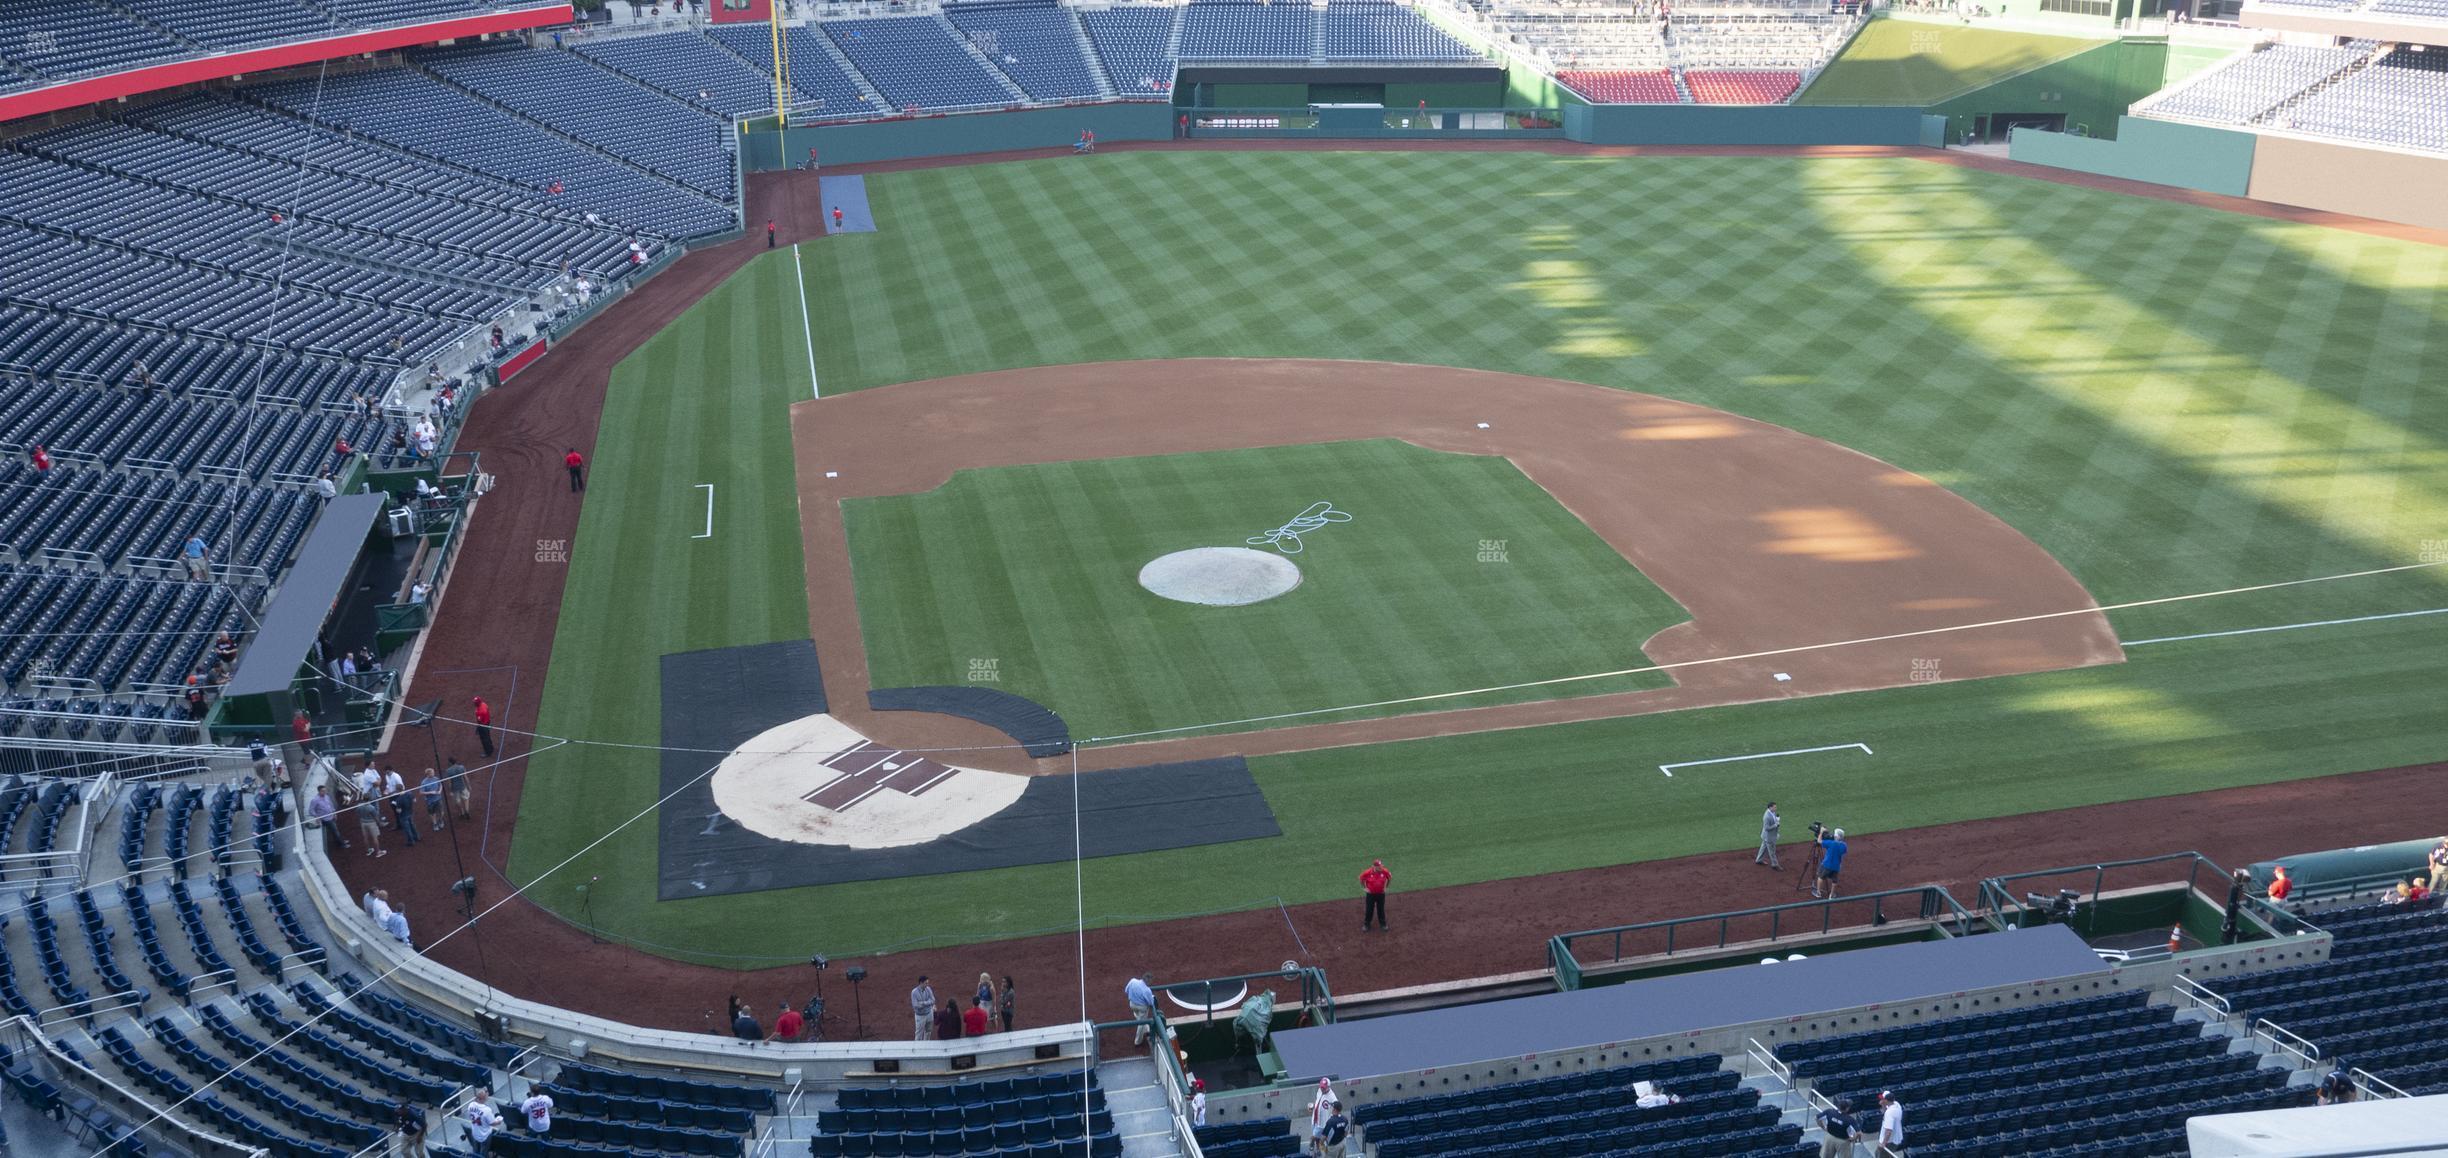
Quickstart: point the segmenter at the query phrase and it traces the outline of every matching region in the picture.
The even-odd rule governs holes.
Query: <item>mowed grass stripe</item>
[[[1387,358],[1569,378],[1674,396],[1809,431],[1940,481],[2031,535],[2106,601],[2409,561],[2448,532],[2448,397],[2424,383],[2448,342],[2448,251],[1901,160],[1159,153],[879,174],[868,183],[884,229],[803,247],[827,392],[1021,364],[1203,355]],[[1732,846],[1726,816],[1755,813],[1759,790],[1800,801],[1828,783],[1881,806],[1859,830],[2444,757],[2434,628],[2412,621],[2143,648],[2128,665],[2049,677],[1508,734],[1500,746],[1537,770],[1486,777],[1484,748],[1429,746],[1261,762],[1260,781],[1287,820],[1285,840],[1089,864],[1090,912],[1116,918],[1340,892],[1352,847],[1399,848],[1440,879],[1472,879]],[[616,388],[565,611],[547,717],[625,735],[655,717],[639,686],[659,654],[751,633],[693,616],[656,537],[702,512],[619,501],[621,464],[660,460],[673,476],[712,477],[711,452],[787,486],[781,459],[757,462],[786,390],[728,445],[682,434],[709,382],[691,359],[658,351],[654,397]],[[655,941],[805,960],[805,951],[1061,927],[1070,903],[1068,867],[669,905],[599,891],[596,915]],[[2117,630],[2137,638],[2448,605],[2448,582],[2422,573],[2116,614]],[[1823,782],[1812,771],[1752,769],[1664,798],[1623,788],[1628,764],[1812,744],[1852,730],[1895,736],[1896,756]],[[579,819],[522,829],[518,863],[578,844],[653,799],[653,761],[589,751],[566,780],[535,781]],[[751,343],[796,356],[797,292],[759,267],[707,309],[752,309],[792,333]],[[794,525],[781,520],[778,555],[705,581],[738,587],[719,619],[743,618],[750,588],[797,600]],[[1248,664],[1251,645],[1210,642],[1205,664]],[[1269,673],[1248,694],[1290,696],[1298,676]],[[1060,642],[1032,623],[1017,645],[1033,655]],[[598,700],[582,717],[556,707],[564,693]],[[582,663],[605,685],[561,684]],[[627,862],[653,850],[615,842]]]
[[[1039,697],[1085,735],[1116,734],[1476,688],[1624,666],[1646,636],[1686,617],[1680,608],[1504,460],[1448,455],[1388,440],[965,471],[939,492],[851,503],[858,587],[878,626],[867,638],[875,671],[914,683],[960,682],[972,657],[997,659],[1003,689]],[[1304,537],[1302,586],[1269,602],[1242,608],[1204,608],[1159,599],[1136,586],[1137,569],[1155,556],[1193,546],[1233,545],[1286,522],[1314,501],[1331,501],[1354,517]],[[1479,539],[1503,538],[1526,559],[1482,563]],[[974,558],[945,548],[945,538],[993,545]],[[936,612],[932,632],[908,607],[923,597]],[[904,588],[897,577],[927,567],[929,581]],[[893,542],[886,528],[915,528],[916,543]],[[1654,674],[1618,686],[1664,686]]]

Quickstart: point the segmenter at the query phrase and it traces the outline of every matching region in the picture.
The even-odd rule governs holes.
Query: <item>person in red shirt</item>
[[[1364,932],[1372,927],[1372,921],[1379,929],[1391,927],[1386,915],[1386,891],[1390,881],[1390,872],[1379,858],[1358,876],[1364,890]]]
[[[2273,869],[2273,879],[2267,894],[2272,902],[2284,902],[2292,891],[2293,883],[2286,866],[2280,865]]]
[[[834,228],[838,230],[842,227],[844,216],[842,209],[838,206],[834,206],[831,211],[832,220]]]
[[[495,756],[495,746],[493,734],[493,715],[488,703],[481,696],[471,697],[472,711],[476,734],[484,754],[488,758]]]
[[[52,459],[48,454],[45,446],[41,444],[36,444],[30,449],[29,458],[32,467],[40,474],[48,471],[52,465]]]
[[[801,1014],[790,1006],[788,1002],[782,1002],[780,1014],[775,1019],[772,1040],[783,1043],[796,1042],[804,1028],[804,1020]]]
[[[963,1014],[964,1034],[969,1037],[977,1037],[985,1035],[988,1031],[989,1017],[985,1007],[973,1003]]]
[[[573,493],[579,493],[585,490],[583,471],[586,459],[573,447],[568,450],[564,460],[569,476],[570,488]]]
[[[768,249],[775,248],[776,244],[777,227],[775,220],[769,219],[765,227],[768,238]]]

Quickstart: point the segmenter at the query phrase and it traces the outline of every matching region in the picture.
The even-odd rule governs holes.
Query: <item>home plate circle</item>
[[[1293,562],[1279,554],[1236,547],[1199,547],[1166,554],[1144,564],[1138,575],[1139,585],[1160,597],[1182,602],[1210,606],[1242,606],[1267,600],[1291,591],[1302,583],[1302,572]]]

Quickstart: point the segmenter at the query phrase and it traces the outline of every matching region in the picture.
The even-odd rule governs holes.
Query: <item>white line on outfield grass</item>
[[[2144,607],[2201,601],[2257,592],[2447,567],[2448,560],[2434,560],[2215,590],[2181,594],[1871,636],[1655,664],[1645,666],[1321,708],[1094,737],[1075,742],[1079,745],[1103,745],[1163,736],[1404,705],[1445,701],[1497,692],[1557,686],[1623,676],[1737,662],[2042,621],[2074,616],[2098,615]]]
[[[813,352],[812,322],[804,288],[804,270],[798,243],[792,247],[796,285],[803,318],[803,334],[811,382],[811,398],[820,398],[821,394]]]
[[[1797,755],[1857,749],[1866,755],[1873,755],[1872,749],[1864,743],[1840,744],[1683,762],[1678,762],[1658,765],[1659,770],[1671,779],[1674,774],[1672,769],[1693,767]]]
[[[2154,644],[2249,635],[2265,633],[2444,614],[2448,614],[2448,607],[2337,619],[2306,622],[2122,642],[2121,646],[2128,648]]]
[[[707,497],[705,525],[705,530],[702,534],[691,537],[695,539],[702,539],[711,538],[713,531],[713,524],[715,489],[714,484],[694,484],[699,489],[704,489],[708,492]]]

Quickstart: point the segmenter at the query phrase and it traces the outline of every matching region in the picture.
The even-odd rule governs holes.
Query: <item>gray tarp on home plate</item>
[[[800,640],[667,655],[662,659],[662,793],[674,795],[659,815],[659,896],[666,900],[809,885],[958,872],[1070,860],[1073,854],[1073,782],[1068,776],[1037,777],[1010,808],[965,830],[927,843],[889,849],[856,849],[775,840],[744,829],[715,810],[708,770],[733,749],[768,728],[827,710],[817,655],[811,641]],[[1273,813],[1242,759],[1237,757],[1084,773],[1077,777],[1080,849],[1089,858],[1279,836]]]

